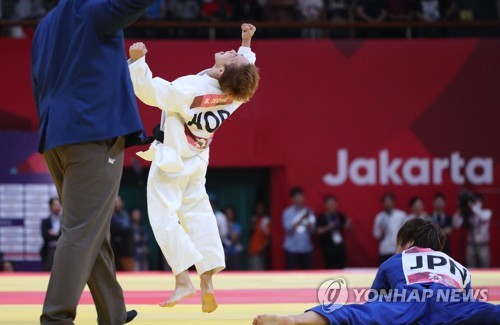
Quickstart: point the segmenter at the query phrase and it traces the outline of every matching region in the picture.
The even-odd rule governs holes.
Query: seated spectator
[[[113,249],[115,257],[116,270],[121,271],[134,271],[134,258],[135,252],[133,232],[130,217],[124,209],[124,205],[120,196],[116,197],[114,212],[111,219],[110,231],[111,239],[111,245]]]
[[[366,22],[378,23],[382,22],[386,19],[388,14],[386,5],[385,0],[359,0],[358,3],[356,12],[359,20]]]
[[[135,246],[134,267],[134,271],[145,271],[149,270],[149,237],[146,229],[142,222],[142,214],[140,209],[136,208],[131,210],[130,215],[132,223],[132,227]]]
[[[183,20],[187,21],[194,20],[198,20],[201,15],[201,10],[199,2],[195,0],[171,0],[168,7],[168,12],[171,19],[178,20]]]
[[[241,231],[241,227],[236,218],[235,211],[233,207],[227,207],[224,211],[227,219],[228,225],[228,229],[226,241],[227,245],[224,247],[226,258],[226,270],[241,270],[241,252],[243,251],[243,247],[240,241]]]
[[[443,247],[443,252],[449,255],[451,250],[450,245],[450,239],[453,229],[452,221],[452,217],[446,213],[446,197],[441,193],[437,193],[434,197],[433,205],[434,209],[431,215],[431,219],[439,225],[446,235],[447,237],[444,248]]]
[[[261,21],[265,19],[265,9],[261,1],[255,0],[242,0],[238,1],[233,1],[233,10],[234,20],[239,21]]]
[[[204,0],[201,10],[202,18],[208,20],[231,20],[233,17],[233,7],[231,2],[226,0]]]
[[[299,0],[298,4],[299,6],[299,10],[302,20],[309,21],[316,21],[324,19],[324,4],[323,0]]]
[[[412,13],[411,15],[413,0],[385,0],[386,2],[388,15],[388,19],[392,21],[408,21],[412,19]]]
[[[325,19],[324,3],[323,0],[299,0],[299,11],[301,20],[309,22],[321,21]],[[302,36],[305,38],[317,38],[321,37],[323,33],[321,29],[313,28],[306,28],[302,30]]]
[[[451,0],[416,0],[414,3],[413,8],[416,17],[418,21],[433,22],[451,19],[456,9],[456,5],[455,1]]]
[[[404,212],[395,208],[395,196],[391,193],[387,193],[382,196],[383,211],[378,214],[375,218],[373,232],[375,239],[379,240],[379,266],[384,262],[395,254],[397,246],[397,234],[400,229],[408,219]]]
[[[268,0],[268,9],[269,7],[270,20],[285,21],[294,21],[296,18],[296,8],[298,3],[297,0]]]
[[[167,10],[166,0],[156,0],[146,11],[144,14],[143,18],[147,20],[154,21],[159,21],[165,19]]]
[[[352,22],[354,19],[353,4],[353,0],[325,0],[325,6],[326,16],[329,21],[336,22]]]
[[[249,270],[263,270],[267,269],[271,228],[271,218],[265,214],[265,207],[263,203],[259,202],[256,206],[255,214],[252,218],[251,230],[251,234],[248,255]]]
[[[432,219],[430,217],[425,210],[424,203],[421,197],[414,197],[410,199],[409,203],[410,213],[408,216],[410,218],[420,218],[424,220],[428,220]]]
[[[14,266],[10,261],[4,259],[4,255],[1,251],[0,254],[0,272],[13,272],[15,271]]]
[[[41,0],[18,0],[15,5],[13,15],[9,18],[18,20],[29,19],[37,19],[41,18],[45,15],[47,11],[44,4]],[[34,32],[30,28],[18,26],[13,26],[10,30],[10,36],[14,38],[24,38],[28,36]]]
[[[296,187],[290,191],[291,204],[283,213],[283,225],[285,232],[285,237],[283,246],[285,251],[286,263],[287,270],[294,270],[298,268],[307,269],[312,269],[312,257],[313,247],[311,235],[314,231],[315,223],[315,216],[311,209],[305,206],[305,199],[303,189]]]
[[[49,201],[49,206],[50,214],[47,218],[42,220],[41,225],[41,232],[44,243],[40,251],[43,267],[44,271],[51,271],[54,255],[56,250],[57,242],[61,234],[61,226],[60,222],[62,210],[60,203],[58,198],[51,198]]]
[[[318,236],[318,241],[323,253],[325,261],[325,266],[329,269],[341,269],[346,267],[347,261],[347,255],[343,233],[344,229],[350,228],[351,220],[346,218],[343,213],[338,211],[338,203],[335,196],[328,196],[324,198],[324,212],[317,217],[316,224],[316,233]]]

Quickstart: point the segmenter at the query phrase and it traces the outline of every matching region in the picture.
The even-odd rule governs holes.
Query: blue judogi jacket
[[[102,140],[125,135],[128,144],[146,140],[130,78],[124,45],[124,38],[122,29],[141,16],[147,8],[155,0],[61,0],[58,4],[40,23],[35,33],[31,52],[33,89],[39,120],[39,153],[66,144]]]

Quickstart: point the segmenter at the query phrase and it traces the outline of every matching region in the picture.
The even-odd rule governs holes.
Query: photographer
[[[461,227],[467,229],[468,233],[467,241],[466,258],[467,266],[473,268],[488,268],[490,264],[490,252],[489,241],[490,237],[489,230],[489,225],[492,215],[491,210],[482,208],[483,199],[480,194],[474,194],[467,190],[462,190],[458,196],[459,208],[454,217],[454,226],[457,228]]]

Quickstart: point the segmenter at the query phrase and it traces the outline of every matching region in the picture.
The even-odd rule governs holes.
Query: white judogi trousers
[[[188,158],[183,158],[184,168],[178,173],[168,173],[158,167],[153,160],[149,173],[147,191],[147,198],[149,218],[156,240],[175,276],[195,264],[198,274],[213,270],[219,272],[225,268],[225,261],[224,252],[218,230],[215,216],[211,207],[205,187],[205,179],[207,164],[201,157],[196,155]]]

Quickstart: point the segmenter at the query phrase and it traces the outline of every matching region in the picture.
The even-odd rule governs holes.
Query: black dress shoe
[[[126,323],[128,323],[132,321],[138,314],[136,310],[130,310],[132,311],[127,311],[127,316],[125,322]]]

